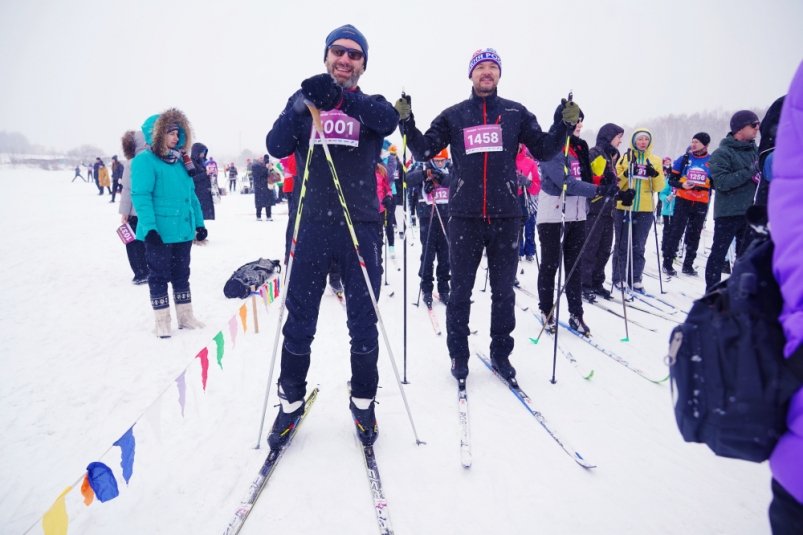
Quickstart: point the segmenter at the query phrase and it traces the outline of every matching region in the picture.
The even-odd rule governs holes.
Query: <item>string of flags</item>
[[[88,507],[96,501],[103,503],[118,497],[120,493],[120,487],[112,469],[102,462],[95,461],[89,463],[84,474],[71,485],[64,489],[41,519],[41,525],[45,535],[66,535],[69,523],[66,501],[67,496],[80,483],[79,489],[84,505]],[[147,408],[117,441],[112,444],[100,458],[114,448],[120,448],[120,466],[126,487],[134,474],[136,451],[135,427],[147,413]],[[206,393],[208,380],[209,362],[209,348],[204,346],[174,380],[181,417],[185,416],[187,381],[187,373],[197,360],[200,361],[200,378],[202,389]],[[252,292],[253,318],[254,334],[258,333],[256,297],[261,297],[266,311],[280,295],[280,280],[274,277]],[[236,347],[236,339],[241,328],[243,334],[248,333],[248,304],[247,299],[228,321],[228,337],[232,347]],[[214,358],[218,367],[223,371],[223,361],[225,353],[225,337],[222,328],[213,338],[215,349]],[[149,407],[154,406],[170,389],[163,392]]]

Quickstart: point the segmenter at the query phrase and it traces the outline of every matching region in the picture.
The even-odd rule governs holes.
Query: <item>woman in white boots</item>
[[[131,197],[139,219],[136,232],[137,239],[145,241],[146,257],[150,273],[148,281],[152,306],[155,312],[157,337],[168,338],[171,334],[171,320],[167,284],[172,283],[176,309],[178,328],[201,328],[205,326],[193,316],[189,283],[190,267],[190,255],[193,239],[204,241],[207,236],[201,208],[190,173],[194,168],[190,159],[183,150],[190,145],[190,125],[185,115],[177,109],[169,109],[163,113],[149,117],[141,127],[149,149],[138,154],[131,163],[132,184]]]

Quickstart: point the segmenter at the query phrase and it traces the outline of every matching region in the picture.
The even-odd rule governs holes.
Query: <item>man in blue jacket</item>
[[[373,444],[377,436],[374,402],[378,381],[378,342],[377,319],[327,161],[323,150],[316,148],[309,163],[309,174],[286,298],[288,317],[283,329],[285,339],[282,350],[279,392],[281,407],[268,438],[271,449],[281,448],[286,442],[288,433],[303,410],[307,373],[310,363],[310,348],[315,334],[321,298],[326,286],[326,276],[333,260],[338,263],[345,291],[351,346],[351,409],[360,439],[366,445]],[[332,30],[326,38],[324,60],[327,72],[306,79],[291,97],[266,138],[268,152],[279,159],[295,153],[296,161],[305,163],[313,120],[306,104],[310,103],[320,110],[324,130],[374,294],[378,297],[381,284],[382,227],[376,190],[375,165],[379,160],[384,138],[395,130],[399,115],[381,95],[366,95],[357,84],[367,65],[368,47],[366,37],[350,24]],[[294,196],[300,196],[302,182],[296,180]],[[314,143],[322,143],[317,136]]]
[[[494,367],[510,381],[515,381],[515,370],[508,361],[514,342],[511,333],[515,326],[515,299],[513,287],[518,261],[518,237],[521,215],[515,161],[519,143],[524,143],[538,161],[548,160],[560,151],[567,138],[568,126],[578,123],[580,109],[574,102],[565,103],[559,115],[562,120],[554,123],[547,134],[542,131],[534,115],[519,103],[498,97],[497,85],[501,76],[501,59],[494,49],[482,49],[473,54],[468,67],[468,76],[473,86],[470,98],[449,108],[435,118],[426,133],[421,133],[415,125],[409,97],[400,98],[395,105],[400,117],[400,126],[416,159],[421,161],[428,160],[449,144],[457,179],[450,182],[449,221],[450,258],[452,290],[447,310],[447,342],[452,364],[452,374],[462,385],[468,373],[470,297],[484,248],[487,252],[492,297],[490,354]]]

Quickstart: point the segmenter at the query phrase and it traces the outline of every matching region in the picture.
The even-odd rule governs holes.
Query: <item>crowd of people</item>
[[[654,152],[658,141],[647,128],[636,128],[627,138],[627,149],[619,152],[626,130],[612,121],[601,126],[592,148],[580,137],[585,115],[571,95],[559,101],[546,131],[524,105],[498,95],[503,60],[493,48],[472,53],[467,70],[472,96],[440,112],[424,131],[417,125],[409,94],[392,104],[381,95],[364,93],[358,83],[366,69],[369,49],[365,35],[349,24],[328,33],[323,52],[324,72],[302,80],[267,134],[265,157],[246,163],[245,172],[255,196],[256,219],[272,220],[271,206],[285,198],[288,204],[285,254],[287,289],[278,393],[281,404],[268,438],[271,449],[281,448],[301,414],[322,296],[329,282],[345,300],[351,345],[350,407],[360,440],[370,446],[377,438],[376,404],[380,281],[384,268],[383,244],[393,258],[398,206],[404,206],[411,226],[418,226],[422,246],[418,273],[424,304],[431,308],[436,297],[446,305],[447,348],[453,375],[463,389],[469,373],[471,296],[483,256],[487,257],[487,277],[491,287],[490,358],[494,369],[514,385],[517,373],[511,362],[514,345],[516,275],[520,262],[538,262],[537,292],[544,329],[556,332],[557,287],[566,292],[570,327],[586,337],[592,334],[583,314],[583,303],[644,292],[645,246],[660,217],[663,227],[658,268],[663,275],[697,277],[701,235],[713,203],[713,242],[704,270],[707,290],[719,283],[730,259],[738,258],[751,240],[751,225],[766,225],[775,136],[784,100],[775,102],[762,122],[752,110],[736,111],[716,150],[710,151],[712,133],[694,132],[684,154],[660,157]],[[205,220],[214,219],[218,167],[202,143],[191,144],[189,121],[180,111],[172,109],[148,118],[140,131],[127,132],[122,140],[126,164],[113,157],[111,179],[100,157],[91,170],[100,195],[121,193],[121,221],[130,225],[138,238],[127,246],[135,283],[148,282],[158,337],[170,337],[171,323],[168,283],[172,285],[179,329],[204,326],[192,313],[189,271],[191,245],[206,240]],[[398,148],[386,139],[398,129],[405,138],[410,160],[400,161]],[[799,491],[781,522],[800,522],[803,512]],[[232,162],[222,169],[230,192],[235,192],[240,172]],[[788,506],[787,490],[800,490],[797,476],[774,493]],[[762,149],[755,145],[760,130]]]

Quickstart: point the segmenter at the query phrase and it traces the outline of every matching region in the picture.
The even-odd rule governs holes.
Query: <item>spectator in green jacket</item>
[[[758,152],[755,140],[759,131],[760,122],[756,114],[748,110],[741,110],[734,114],[730,122],[730,132],[721,142],[719,148],[711,155],[710,164],[712,186],[715,192],[714,203],[714,234],[711,252],[705,268],[706,291],[710,290],[720,279],[727,251],[734,238],[736,239],[736,253],[737,257],[743,252],[748,225],[745,216],[747,210],[753,203],[756,189],[761,177],[758,165]]]

